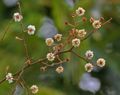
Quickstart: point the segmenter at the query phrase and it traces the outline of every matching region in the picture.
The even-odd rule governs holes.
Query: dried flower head
[[[88,72],[91,72],[93,69],[93,65],[91,63],[87,63],[85,66],[85,70]]]
[[[61,73],[65,70],[64,69],[62,66],[60,66],[56,68],[56,72],[60,74]]]
[[[76,15],[80,16],[84,15],[85,11],[83,8],[79,7],[76,11]]]
[[[90,60],[91,59],[92,59],[94,55],[93,51],[89,50],[87,50],[85,54],[85,57]]]
[[[59,44],[53,47],[53,50],[58,52],[59,51],[64,47],[64,44],[62,43]]]
[[[20,13],[16,12],[15,14],[14,12],[13,18],[15,22],[20,22],[23,18],[23,17]]]
[[[72,45],[75,47],[79,47],[80,43],[80,39],[76,38],[72,40]]]
[[[35,94],[39,91],[38,86],[34,85],[33,84],[30,88],[31,92],[34,94]]]
[[[54,37],[55,40],[60,41],[61,41],[62,37],[62,34],[56,34]]]
[[[51,38],[47,38],[46,41],[45,41],[47,46],[52,46],[54,42],[55,41]]]
[[[92,24],[95,29],[99,29],[101,26],[101,22],[98,20],[94,20],[94,22]]]
[[[76,30],[77,32],[77,36],[81,38],[85,37],[86,33],[87,34],[85,30],[86,29],[82,29],[80,30]]]
[[[30,25],[27,27],[27,31],[29,35],[34,35],[35,31],[36,30],[34,25]]]
[[[100,57],[97,61],[97,66],[102,67],[106,66],[105,65],[105,59],[101,58]]]
[[[50,61],[54,61],[55,57],[56,56],[52,53],[48,53],[47,55],[47,59]]]
[[[8,73],[6,76],[6,80],[10,83],[12,83],[14,78],[13,77],[12,73]]]

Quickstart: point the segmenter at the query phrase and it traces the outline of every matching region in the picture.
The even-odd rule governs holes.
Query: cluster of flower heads
[[[72,40],[71,38],[70,42],[73,48],[78,48],[80,45],[82,40],[81,39],[85,38],[87,34],[86,30],[84,29],[78,29],[74,28],[70,31],[70,35],[72,35]],[[96,62],[96,64],[93,64],[92,61],[91,61],[94,55],[93,51],[89,50],[88,51],[87,50],[85,54],[85,58],[88,62],[89,63],[85,64],[85,69],[87,72],[91,72],[93,70],[94,66],[103,67],[105,66],[105,59],[101,58],[99,58]],[[46,45],[50,47],[53,47],[53,51],[57,51],[55,50],[59,51],[62,47],[63,49],[63,45],[61,42],[58,46],[58,44],[56,45],[55,41],[60,42],[62,39],[62,34],[57,34],[52,38],[47,38],[45,41]],[[99,29],[102,25],[102,23],[100,19],[98,20],[93,19],[95,18],[90,18],[90,22],[91,22],[94,29]],[[56,52],[51,52],[47,53],[46,57],[48,61],[53,62],[56,58],[57,57]],[[28,25],[27,29],[26,29],[28,34],[30,35],[34,35],[36,30],[35,26],[33,25]],[[24,18],[23,17],[19,12],[15,12],[17,13],[14,13],[13,18],[15,22],[22,22],[20,21]],[[75,11],[75,15],[78,16],[82,16],[84,15],[86,11],[81,7],[80,7]],[[14,80],[12,73],[8,73],[6,76],[6,80],[10,83],[12,83]],[[36,85],[32,85],[30,88],[31,92],[34,94],[36,94],[38,91],[39,90],[37,86]],[[56,72],[60,74],[60,72],[61,74],[64,70],[63,66],[59,66],[56,68]]]
[[[92,24],[92,25],[95,29],[99,29],[102,25],[100,18],[99,20],[95,20],[94,18],[91,18],[90,21]],[[85,13],[85,9],[84,9],[80,7],[76,10],[76,15],[79,16],[83,16]],[[102,17],[102,19],[103,19],[103,18]]]
[[[90,21],[92,24],[93,28],[97,29],[101,28],[102,24],[102,19],[96,20],[95,19],[91,17],[90,20]],[[87,32],[86,33],[85,29],[77,30],[79,29],[74,29],[74,30],[77,34],[78,37],[83,38],[86,36]],[[92,59],[94,55],[93,51],[89,50],[87,52],[86,50],[85,56],[87,60],[91,60]],[[96,65],[100,67],[104,67],[105,65],[105,60],[106,59],[100,58],[96,61]],[[88,63],[85,65],[85,69],[87,72],[91,72],[93,70],[94,66],[92,63]],[[85,10],[83,8],[79,7],[76,11],[76,15],[79,16],[83,16],[85,14]],[[79,47],[80,43],[80,39],[76,38],[72,40],[72,45],[75,47]]]
[[[81,39],[85,38],[87,34],[86,30],[84,29],[79,29],[73,28],[70,32],[71,35],[74,36],[71,41],[71,45],[75,48],[79,47],[81,42]],[[85,69],[87,72],[91,72],[93,70],[94,66],[104,67],[105,65],[105,59],[101,58],[98,59],[96,63],[96,65],[95,65],[92,63],[90,63],[94,55],[93,51],[90,50],[86,51],[85,55],[85,59],[89,61],[90,62],[85,65]],[[53,46],[54,44],[54,39],[58,41],[61,41],[62,35],[63,34],[57,34],[53,37],[55,38],[47,38],[46,41],[45,40],[47,46]],[[100,19],[98,20],[93,19],[95,18],[90,18],[90,22],[92,23],[93,28],[98,29],[102,26],[102,23]],[[83,16],[85,13],[85,9],[84,9],[80,7],[76,10],[76,16]],[[52,62],[53,61],[54,61],[56,57],[54,53],[50,52],[52,53],[48,53],[47,55],[47,59]],[[61,73],[61,70],[63,73],[63,67],[61,66],[59,67],[55,70],[59,73]]]
[[[91,63],[87,63],[85,66],[85,70],[88,72],[91,72],[93,70],[94,66],[103,67],[105,66],[105,59],[101,58],[99,58],[96,62],[96,64]],[[93,51],[89,50],[87,52],[86,50],[85,57],[86,59],[91,61],[94,55]]]

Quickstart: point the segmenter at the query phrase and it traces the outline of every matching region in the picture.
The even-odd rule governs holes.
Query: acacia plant
[[[23,22],[24,17],[22,14],[20,3],[18,3],[18,12],[14,13],[12,19],[4,31],[4,33],[1,39],[1,41],[4,40],[6,34],[11,23],[11,22],[20,23],[21,28],[21,32],[22,36],[15,36],[16,40],[18,40],[22,42],[25,50],[26,58],[24,64],[21,69],[15,72],[16,73],[7,72],[7,73],[4,78],[0,80],[0,84],[1,84],[6,81],[7,81],[11,84],[12,83],[17,84],[21,84],[21,77],[25,71],[25,70],[34,65],[38,64],[42,64],[40,68],[42,71],[46,71],[48,68],[52,67],[57,66],[56,71],[59,74],[63,72],[65,68],[61,65],[67,62],[71,61],[71,59],[70,58],[66,58],[60,57],[63,55],[61,54],[70,53],[81,59],[86,62],[85,66],[84,67],[87,72],[90,72],[97,66],[101,68],[105,66],[105,59],[103,58],[99,58],[95,63],[92,59],[94,55],[94,52],[90,50],[85,51],[85,55],[80,55],[74,51],[74,48],[80,48],[81,43],[82,43],[94,33],[98,31],[101,27],[108,23],[113,19],[111,18],[108,20],[104,20],[104,18],[102,17],[98,19],[90,18],[89,19],[89,20],[93,29],[94,30],[88,31],[84,29],[78,29],[79,21],[78,22],[74,20],[74,23],[66,22],[65,21],[65,25],[67,25],[71,27],[72,29],[68,31],[67,38],[66,36],[65,40],[62,39],[64,35],[65,34],[59,34],[59,33],[55,35],[54,36],[53,38],[49,38],[45,39],[45,42],[48,47],[52,48],[51,51],[46,54],[46,56],[41,57],[43,58],[35,59],[33,60],[30,56],[29,54],[27,45],[26,40],[27,39],[25,36],[26,33],[31,36],[31,35],[35,36],[35,31],[37,30],[34,25],[30,25],[26,28]],[[84,15],[86,11],[84,8],[80,7],[79,8],[75,10],[72,14],[71,18],[74,19],[78,18],[79,17],[81,18],[83,22],[87,22],[85,21],[88,20]],[[37,93],[39,89],[37,85],[31,85],[33,86],[29,87],[28,91],[30,90],[33,94]],[[69,47],[67,50],[66,47]],[[24,87],[24,84],[23,85]]]

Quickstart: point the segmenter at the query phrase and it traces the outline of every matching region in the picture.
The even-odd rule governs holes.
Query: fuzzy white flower
[[[32,93],[35,94],[39,91],[38,86],[34,85],[33,84],[30,88]]]
[[[76,30],[77,32],[77,36],[82,38],[85,37],[86,33],[87,34],[85,30],[86,29],[79,29],[81,30]]]
[[[8,73],[6,76],[6,80],[10,83],[12,83],[14,78],[13,77],[12,73]]]
[[[14,13],[13,18],[15,22],[20,22],[23,18],[23,17],[20,13],[16,12],[18,13]]]
[[[49,61],[54,61],[55,57],[56,56],[52,53],[48,53],[47,56],[46,56]]]
[[[72,45],[75,47],[79,47],[80,43],[80,39],[76,38],[72,40]]]
[[[62,34],[56,34],[54,37],[55,40],[60,41],[61,41],[62,37]]]
[[[65,70],[64,69],[62,66],[60,66],[56,68],[56,72],[60,74],[61,73]]]
[[[85,11],[82,7],[80,7],[76,10],[76,14],[79,16],[80,16],[84,15]]]
[[[52,46],[54,42],[55,41],[51,38],[47,38],[46,41],[45,41],[47,46]]]
[[[34,25],[30,25],[27,27],[27,31],[29,35],[34,35],[36,29]]]
[[[97,61],[97,66],[102,67],[104,67],[106,63],[105,64],[105,59],[101,58],[100,57]]]
[[[90,50],[86,51],[85,56],[85,57],[90,60],[91,59],[92,59],[94,55],[93,51]]]
[[[93,21],[92,25],[94,28],[99,29],[101,26],[101,22],[98,20],[94,20],[94,23]]]
[[[87,63],[85,66],[85,70],[88,72],[91,72],[93,69],[93,65],[91,63]]]

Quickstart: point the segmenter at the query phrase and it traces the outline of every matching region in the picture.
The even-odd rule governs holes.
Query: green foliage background
[[[84,54],[84,52],[88,49],[92,49],[95,53],[95,60],[99,57],[104,57],[107,61],[107,66],[99,72],[93,72],[92,75],[100,79],[102,84],[101,90],[97,92],[96,95],[120,95],[120,60],[120,1],[118,0],[103,0],[104,2],[101,8],[100,12],[102,15],[106,20],[112,17],[113,19],[110,24],[105,25],[100,31],[96,33],[82,44],[80,49],[75,51],[81,53],[79,54]],[[81,60],[73,56],[67,54],[63,56],[71,56],[72,60],[72,62],[67,63],[64,65],[65,69],[64,73],[60,75],[56,74],[55,69],[55,68],[50,69],[46,72],[41,72],[40,70],[40,66],[36,65],[32,67],[23,74],[23,78],[26,82],[27,85],[32,86],[30,85],[35,84],[39,85],[40,89],[39,93],[36,95],[93,95],[93,94],[89,92],[83,91],[79,89],[78,85],[81,75],[85,72],[84,67],[85,63]],[[70,13],[74,10],[79,6],[84,7],[87,11],[85,16],[89,18],[90,18],[91,14],[91,9],[93,9],[95,5],[99,0],[76,0],[74,8],[72,8],[64,1],[66,0],[21,0],[22,11],[24,16],[24,22],[26,26],[29,24],[34,24],[38,31],[42,23],[42,19],[46,16],[52,18],[59,32],[66,36],[67,31],[72,28],[64,26],[64,21],[68,21],[72,22],[70,15]],[[17,23],[12,23],[10,28],[8,32],[5,37],[4,41],[0,42],[0,79],[1,79],[5,76],[6,72],[6,67],[10,67],[9,71],[13,73],[20,69],[24,63],[25,59],[24,48],[23,48],[21,43],[20,42],[15,40],[15,36],[20,35],[20,25]],[[31,57],[34,59],[41,57],[45,57],[47,52],[47,48],[44,42],[44,39],[40,38],[37,36],[33,36],[31,37],[26,35],[28,40],[27,41]],[[2,37],[4,31],[3,31],[13,14],[17,10],[17,6],[11,7],[7,7],[3,4],[2,0],[0,0],[0,37]],[[14,84],[10,85],[6,82],[4,82],[4,83],[0,85],[0,95],[10,95],[11,91],[14,87]],[[79,28],[84,28],[88,30],[90,30],[91,29],[90,24],[86,22],[85,24],[81,23]],[[115,91],[116,94],[108,94],[108,91]],[[24,90],[22,95],[26,95]],[[79,64],[76,63],[81,63]]]

